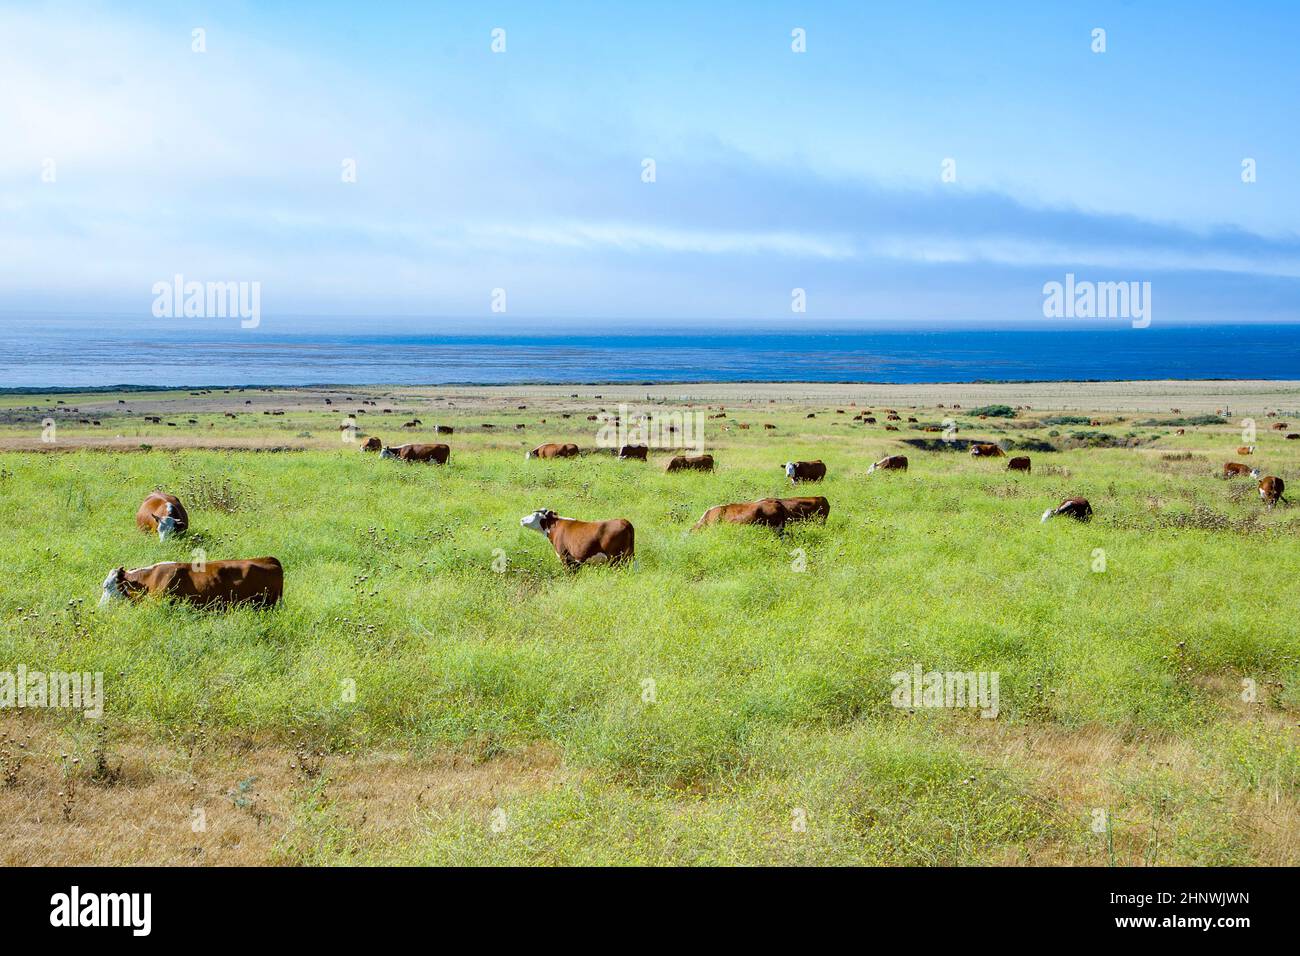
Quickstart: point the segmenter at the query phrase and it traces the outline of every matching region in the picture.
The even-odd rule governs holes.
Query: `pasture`
[[[1196,408],[1066,412],[1035,407],[1006,420],[853,392],[780,398],[774,385],[721,401],[633,403],[638,412],[703,411],[706,445],[717,471],[663,474],[668,450],[652,450],[649,462],[621,461],[595,447],[597,409],[616,410],[617,391],[589,386],[540,390],[352,390],[3,397],[0,407],[0,670],[103,672],[104,717],[52,709],[0,710],[0,863],[815,864],[1300,864],[1300,508],[1263,509],[1253,481],[1216,478],[1224,460],[1245,460],[1300,491],[1300,443],[1270,429],[1265,406],[1237,407],[1219,424],[1177,425]],[[157,600],[96,606],[108,570],[193,559],[197,548],[210,559],[275,555],[285,566],[285,602],[274,610],[201,610]],[[545,538],[520,527],[519,518],[540,507],[581,519],[629,518],[637,530],[634,565],[565,571]],[[966,707],[894,706],[895,674],[922,670],[998,675],[997,717]],[[826,495],[832,510],[826,524],[688,530],[711,505],[793,494]],[[1006,460],[903,445],[950,416],[961,439],[1050,443],[1061,451],[1031,451],[1031,474],[1008,473]],[[451,445],[446,467],[382,460],[339,438],[342,413],[363,407],[358,434]],[[135,508],[154,488],[176,493],[190,512],[190,533],[163,542],[134,528]],[[1044,510],[1075,494],[1092,501],[1093,522],[1038,521]],[[828,479],[792,490],[782,463],[820,457]],[[584,453],[574,460],[526,461],[523,452],[544,441],[576,441]],[[1255,455],[1237,459],[1245,415],[1258,421]],[[1300,400],[1292,391],[1271,403],[1300,431]],[[902,452],[909,470],[866,474],[872,461]],[[38,437],[47,414],[60,424],[54,442]],[[886,406],[899,409],[898,432],[884,430]],[[1062,415],[1100,422],[1048,424]],[[879,424],[851,421],[870,408]]]

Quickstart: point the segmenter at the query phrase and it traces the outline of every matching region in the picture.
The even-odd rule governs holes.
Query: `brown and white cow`
[[[1227,462],[1223,465],[1222,472],[1222,477],[1226,479],[1234,477],[1250,477],[1258,479],[1260,476],[1260,472],[1258,468],[1252,468],[1244,463],[1232,462]]]
[[[377,436],[372,436],[367,438],[365,442],[360,446],[360,450],[364,452],[372,452],[381,451],[383,447],[382,442]]]
[[[676,455],[670,460],[665,470],[667,472],[673,472],[687,470],[712,471],[714,467],[714,460],[712,455],[706,454],[697,456]]]
[[[1280,501],[1284,503],[1289,504],[1284,497],[1285,483],[1282,478],[1274,476],[1266,476],[1259,480],[1259,495],[1270,510]]]
[[[618,563],[630,561],[634,558],[634,526],[624,518],[590,522],[561,517],[551,510],[543,508],[520,519],[521,526],[545,535],[551,542],[557,555],[565,566],[572,569],[586,563]]]
[[[973,457],[1002,457],[1005,453],[998,445],[990,443],[975,443],[970,446],[970,455]]]
[[[198,605],[219,605],[250,604],[269,607],[280,601],[283,593],[283,568],[274,556],[251,559],[208,561],[203,564],[168,562],[131,570],[119,567],[110,572],[104,583],[100,605],[115,599],[137,599],[147,595],[171,597]]]
[[[1009,459],[1007,468],[1010,470],[1022,471],[1027,473],[1031,472],[1031,459],[1026,456],[1020,456]]]
[[[1256,446],[1241,446],[1236,449],[1236,453],[1244,456],[1253,454]]]
[[[783,467],[787,476],[793,483],[822,481],[826,475],[826,466],[820,459],[810,461],[793,461],[785,463]]]
[[[136,516],[137,525],[143,532],[157,532],[160,541],[164,541],[171,534],[185,532],[188,528],[188,515],[177,496],[161,492],[153,492],[141,503]]]
[[[898,455],[893,455],[881,459],[872,464],[868,470],[868,474],[873,473],[877,470],[899,470],[906,471],[908,468],[908,460],[906,456]]]
[[[449,458],[450,450],[449,446],[445,444],[405,444],[396,448],[384,447],[381,453],[381,458],[397,458],[403,461],[441,464],[446,464]]]
[[[814,497],[794,497],[777,499],[787,511],[787,521],[820,520],[824,521],[828,519],[830,509],[828,501],[825,497],[816,496]]]
[[[1086,498],[1076,497],[1066,499],[1057,507],[1048,509],[1042,514],[1041,522],[1045,523],[1051,518],[1059,516],[1066,516],[1082,522],[1087,522],[1091,520],[1093,515],[1093,509]]]
[[[750,524],[771,527],[781,530],[790,518],[788,510],[779,499],[766,498],[759,501],[719,505],[708,509],[692,529],[693,531],[722,522],[741,524]]]
[[[535,458],[547,459],[577,457],[579,453],[578,445],[571,443],[545,443],[529,451],[526,455],[526,460]]]
[[[620,459],[632,459],[646,461],[648,454],[648,446],[642,445],[622,445],[619,450],[617,457]]]

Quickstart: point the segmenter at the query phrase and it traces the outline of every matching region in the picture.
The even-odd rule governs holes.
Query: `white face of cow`
[[[784,465],[784,469],[787,476],[792,479],[795,477],[796,467],[794,462],[788,462]]]
[[[158,521],[157,529],[158,535],[160,541],[165,541],[167,537],[175,532],[176,526],[176,519],[169,514]]]
[[[1055,509],[1049,508],[1043,514],[1040,523],[1044,523],[1054,516],[1055,512]]]
[[[1261,472],[1259,468],[1255,468],[1251,470],[1250,474],[1253,479],[1258,480],[1261,476]]]
[[[396,452],[391,448],[387,446],[384,446],[381,451],[381,458],[393,458],[397,457]]]
[[[126,595],[122,586],[124,574],[123,569],[119,567],[111,571],[103,583],[101,598],[99,602],[100,607],[115,599],[125,599]]]
[[[545,534],[546,530],[544,526],[548,511],[544,509],[534,512],[520,519],[520,525],[525,528]]]

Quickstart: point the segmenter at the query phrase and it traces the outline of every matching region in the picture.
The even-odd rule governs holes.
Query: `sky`
[[[1065,280],[1149,282],[1156,323],[1300,322],[1300,67],[1294,52],[1300,5],[1179,3],[672,3],[33,3],[10,0],[0,8],[0,321],[53,312],[150,314],[154,284],[182,274],[186,280],[259,282],[264,315],[414,316],[545,327],[545,322],[917,326],[1043,324],[1044,283]],[[793,311],[793,290],[802,289],[806,312]]]

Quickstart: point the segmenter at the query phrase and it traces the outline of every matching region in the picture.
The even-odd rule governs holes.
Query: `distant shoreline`
[[[991,388],[1022,386],[1078,385],[1083,386],[1177,384],[1250,385],[1300,388],[1300,379],[1244,378],[1179,378],[1157,377],[1148,379],[967,379],[899,382],[875,380],[846,380],[824,381],[759,379],[751,380],[674,379],[635,381],[599,380],[537,380],[510,382],[453,381],[447,382],[398,382],[278,384],[272,383],[163,385],[120,384],[100,386],[34,386],[0,387],[0,396],[71,394],[148,393],[244,390],[306,391],[317,390],[366,390],[403,388],[426,389],[520,389],[533,388],[598,387],[614,389],[683,387],[756,388],[797,387],[817,388],[858,387],[902,389],[974,386]]]

